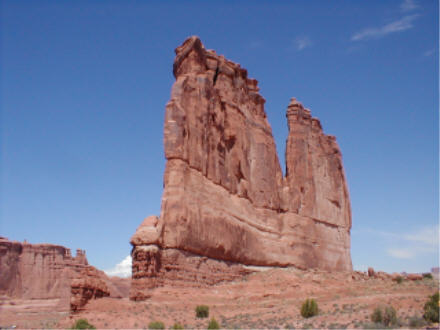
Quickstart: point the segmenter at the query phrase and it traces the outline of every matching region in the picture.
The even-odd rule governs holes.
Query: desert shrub
[[[171,329],[176,330],[180,329],[184,329],[184,327],[179,323],[175,323],[172,327]]]
[[[372,322],[374,323],[366,323],[362,325],[363,327],[363,329],[379,329],[383,330],[384,329],[384,325],[381,323],[376,323]]]
[[[420,317],[414,316],[409,318],[409,327],[412,328],[420,328],[426,325],[426,321],[422,318]]]
[[[397,317],[396,310],[391,306],[386,306],[384,310],[382,323],[386,326],[390,326],[398,324],[397,323]]]
[[[74,324],[71,329],[96,329],[96,327],[88,323],[87,319],[78,319]]]
[[[198,318],[207,318],[209,315],[209,307],[205,305],[198,305],[195,310],[197,319]]]
[[[314,316],[318,314],[318,306],[315,300],[313,299],[308,299],[302,304],[301,309],[301,316],[303,316],[305,318],[309,318]]]
[[[424,273],[422,274],[423,278],[429,279],[433,279],[433,277],[431,273]]]
[[[219,323],[214,319],[216,318],[212,318],[209,323],[207,329],[220,329]]]
[[[439,292],[436,292],[434,295],[430,296],[428,301],[425,303],[424,308],[424,314],[423,316],[425,320],[432,322],[439,322]]]
[[[163,322],[159,321],[153,321],[155,322],[150,322],[148,326],[149,329],[165,329],[165,326]]]
[[[399,276],[395,278],[395,282],[398,282],[396,283],[401,284],[403,281],[403,277],[401,276]]]
[[[378,307],[376,307],[373,312],[371,316],[371,321],[375,323],[382,323],[383,318],[382,309]]]
[[[371,316],[371,321],[378,324],[388,327],[397,324],[397,314],[395,309],[391,306],[386,306],[384,307],[376,307],[373,312]]]

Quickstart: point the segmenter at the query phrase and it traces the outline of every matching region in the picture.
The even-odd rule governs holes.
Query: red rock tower
[[[246,70],[203,46],[199,38],[191,37],[177,48],[173,71],[176,78],[165,114],[164,137],[165,156],[167,160],[164,178],[164,188],[160,217],[149,217],[142,223],[131,240],[133,263],[131,298],[137,300],[148,298],[151,289],[166,282],[196,286],[212,284],[241,276],[250,271],[243,265],[270,266],[291,266],[301,268],[316,268],[337,271],[351,271],[350,242],[351,217],[349,197],[342,165],[341,154],[334,138],[323,133],[319,120],[311,117],[310,112],[293,98],[287,110],[289,130],[286,151],[286,176],[283,177],[271,129],[264,110],[265,99],[260,95],[256,80],[248,78]]]

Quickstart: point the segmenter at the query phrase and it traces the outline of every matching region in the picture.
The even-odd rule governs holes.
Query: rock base
[[[214,285],[223,282],[237,280],[248,274],[253,272],[240,264],[212,259],[207,257],[176,249],[161,249],[154,245],[149,246],[138,246],[133,249],[132,282],[130,293],[130,299],[135,301],[144,300],[150,298],[154,288],[165,285],[171,285],[177,287],[188,287],[199,288]]]

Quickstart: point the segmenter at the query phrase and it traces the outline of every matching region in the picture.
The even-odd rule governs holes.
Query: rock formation
[[[167,282],[191,285],[211,284],[241,276],[248,271],[244,266],[292,266],[304,269],[313,268],[335,271],[351,271],[350,242],[351,215],[349,197],[343,169],[341,153],[334,137],[325,135],[318,119],[311,117],[310,111],[292,98],[286,113],[289,130],[286,148],[286,176],[282,173],[271,129],[264,110],[265,99],[260,95],[256,80],[248,78],[246,70],[211,50],[206,50],[197,37],[190,37],[177,49],[173,70],[176,81],[172,88],[170,101],[166,106],[164,132],[164,145],[167,162],[164,177],[164,188],[160,217],[147,217],[131,239],[133,260],[131,299],[143,299],[149,296],[149,289]]]
[[[107,277],[104,273],[89,265],[84,251],[78,249],[74,258],[71,254],[70,249],[58,245],[48,244],[32,244],[13,241],[0,237],[0,294],[11,298],[28,299],[59,299],[59,304],[61,309],[71,306],[73,310],[78,310],[90,299],[106,296],[120,297],[124,295],[113,283],[113,279]]]
[[[75,312],[79,310],[84,306],[85,306],[90,299],[95,299],[109,296],[110,293],[105,283],[102,278],[102,274],[93,267],[87,267],[82,270],[80,274],[80,278],[72,280],[71,284],[71,288],[70,309]]]

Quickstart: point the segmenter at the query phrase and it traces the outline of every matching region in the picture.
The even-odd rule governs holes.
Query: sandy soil
[[[70,328],[76,319],[85,318],[97,328],[148,328],[148,324],[153,321],[162,321],[168,329],[177,322],[188,328],[206,328],[210,319],[196,319],[195,314],[195,307],[202,304],[210,306],[210,318],[214,317],[224,328],[358,328],[368,327],[370,316],[375,307],[382,305],[392,305],[396,310],[402,327],[408,327],[410,317],[421,317],[423,313],[423,306],[429,297],[439,289],[437,280],[405,281],[399,284],[389,279],[363,279],[353,280],[351,274],[336,274],[313,271],[306,272],[288,268],[286,269],[270,269],[249,275],[242,280],[206,288],[187,288],[164,287],[156,289],[151,299],[141,302],[133,302],[125,298],[120,299],[106,298],[91,301],[83,311],[73,315],[56,307],[57,301],[15,301],[3,299],[0,308],[0,326],[9,326],[13,325],[26,328]],[[319,315],[308,319],[301,318],[300,311],[301,303],[308,298],[315,298],[319,307]]]

